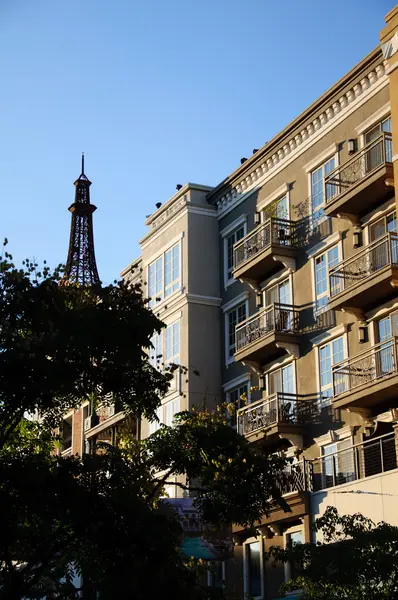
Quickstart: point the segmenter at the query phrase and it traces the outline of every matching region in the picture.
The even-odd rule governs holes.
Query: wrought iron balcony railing
[[[236,335],[236,352],[237,352],[252,343],[273,332],[282,332],[293,333],[298,332],[299,326],[299,311],[294,307],[290,305],[278,303],[275,303],[262,309],[259,312],[238,324],[235,331]]]
[[[304,425],[313,422],[317,413],[316,404],[312,401],[304,400],[296,394],[291,394],[279,392],[266,398],[261,399],[238,410],[238,432],[242,435],[249,435],[260,431],[273,425],[282,424]]]
[[[279,486],[281,494],[284,495],[295,492],[302,491],[312,491],[312,465],[310,461],[303,459],[301,461],[289,464],[285,469],[286,480]]]
[[[360,150],[347,161],[330,172],[324,179],[326,204],[330,203],[338,196],[344,193],[350,188],[354,186],[364,179],[380,167],[392,162],[392,137],[390,133],[384,133]]]
[[[394,266],[398,267],[398,234],[394,232],[390,232],[363,248],[348,259],[341,262],[329,270],[330,286],[331,298],[360,282],[371,276],[387,266]]]
[[[312,472],[313,492],[352,482],[374,475],[384,473],[397,468],[397,459],[394,433],[389,433],[378,438],[369,440],[321,457],[311,461]]]
[[[296,222],[274,217],[270,217],[234,245],[234,269],[255,256],[265,249],[273,245],[284,247],[296,247],[298,244]]]
[[[335,397],[388,376],[398,373],[397,349],[398,343],[398,337],[393,337],[380,343],[368,350],[338,363],[332,367],[333,395]]]

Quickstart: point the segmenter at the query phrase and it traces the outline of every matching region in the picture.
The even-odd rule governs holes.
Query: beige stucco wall
[[[360,513],[377,523],[384,521],[392,525],[398,526],[398,469],[377,475],[352,483],[338,486],[332,489],[312,494],[311,503],[313,518],[321,517],[328,506],[335,507],[341,515]],[[316,536],[316,540],[321,539]]]

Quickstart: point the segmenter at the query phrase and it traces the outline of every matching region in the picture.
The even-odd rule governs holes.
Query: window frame
[[[341,360],[348,358],[348,337],[346,331],[343,334],[337,335],[323,341],[316,346],[316,362],[317,384],[319,396],[319,406],[323,408],[331,405],[333,397],[333,377],[329,388],[328,386],[323,386],[326,389],[332,389],[332,395],[325,398],[323,396],[323,390],[321,383],[321,374],[320,353],[322,349],[329,345],[332,345],[331,362],[331,370],[332,372],[332,367],[341,361],[333,362],[333,343],[341,339],[343,343],[343,357]]]
[[[235,423],[233,424],[231,423],[232,419],[232,415],[229,414],[227,410],[227,418],[229,423],[232,427],[237,429],[237,412],[239,408],[242,408],[240,399],[244,392],[240,392],[245,386],[246,388],[247,404],[249,405],[251,402],[251,394],[250,390],[251,386],[250,380],[247,376],[243,381],[235,385],[230,387],[225,391],[226,400],[227,406],[232,401],[231,397],[232,393],[238,391],[238,396],[239,406],[236,407],[235,418]]]
[[[247,538],[243,544],[243,568],[244,590],[245,597],[249,596],[253,598],[253,600],[263,600],[265,591],[265,577],[264,554],[264,547],[263,536],[260,534],[256,537]],[[260,547],[260,578],[261,592],[260,596],[251,596],[250,592],[249,567],[249,557],[247,547],[254,543],[258,543]]]
[[[313,161],[308,165],[307,164],[306,169],[308,180],[308,193],[310,209],[311,227],[314,228],[328,218],[324,213],[318,219],[314,219],[313,210],[312,177],[313,173],[322,168],[323,193],[323,202],[317,208],[317,212],[321,210],[324,211],[326,204],[326,199],[324,179],[325,179],[324,166],[332,159],[334,159],[334,166],[331,172],[339,166],[339,149],[337,144],[333,144],[333,148],[328,148],[324,153],[319,156],[319,160]]]
[[[245,306],[245,318],[240,321],[236,320],[235,329],[237,324],[241,323],[249,317],[249,304],[248,297],[244,299],[240,300],[234,305],[225,311],[224,318],[224,332],[225,354],[225,361],[227,366],[235,362],[234,354],[230,357],[230,349],[231,347],[229,338],[230,334],[229,327],[229,315],[234,311],[238,311],[239,307]],[[236,348],[236,338],[235,340],[235,350]]]
[[[248,231],[247,226],[247,215],[243,214],[234,221],[229,225],[223,229],[220,233],[222,240],[222,258],[223,268],[224,288],[225,290],[236,281],[233,277],[228,277],[228,239],[243,227],[243,238],[247,235]]]
[[[147,297],[151,299],[148,305],[152,308],[156,307],[165,301],[170,299],[174,295],[181,291],[182,287],[182,249],[181,236],[177,241],[175,240],[154,257],[149,260],[146,267],[147,283]],[[178,248],[178,278],[174,279],[166,286],[166,255],[171,252],[172,253],[174,248]],[[161,261],[161,292],[151,295],[150,285],[151,285],[150,268],[159,261]],[[171,269],[171,273],[173,270],[173,256],[172,254]],[[165,292],[171,287],[172,288],[170,294]],[[159,297],[159,301],[155,300]],[[156,280],[156,273],[155,275],[155,282]]]
[[[317,269],[316,271],[317,260],[324,256],[328,257],[328,253],[337,247],[338,259],[334,266],[343,261],[343,248],[342,241],[340,240],[327,246],[311,257],[312,259],[312,283],[314,306],[314,315],[315,319],[319,315],[327,311],[329,302],[331,296],[330,291],[330,287],[329,268],[329,262],[327,259],[326,272],[326,282],[327,290],[326,294],[320,295],[318,299],[317,290]],[[319,298],[324,298],[326,297],[328,301],[325,306],[319,308],[317,306]]]
[[[305,535],[305,531],[304,524],[299,524],[301,525],[296,525],[289,528],[284,531],[283,536],[283,547],[286,548],[291,539],[292,534],[301,533],[303,538],[303,544],[306,543]],[[284,563],[284,572],[285,582],[288,582],[292,577],[292,567],[290,562]],[[293,594],[295,590],[291,592]]]
[[[269,377],[278,371],[282,374],[282,370],[291,366],[293,370],[293,382],[294,394],[297,394],[297,360],[293,357],[290,358],[284,363],[274,366],[265,372],[264,374],[266,378],[266,398],[270,397],[269,390],[270,392],[270,382]]]

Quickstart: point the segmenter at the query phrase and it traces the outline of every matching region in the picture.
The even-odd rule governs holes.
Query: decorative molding
[[[286,350],[289,354],[295,358],[299,358],[300,354],[299,349],[299,344],[290,342],[283,341],[279,341],[275,343],[276,347]]]
[[[390,102],[388,102],[384,105],[364,121],[359,125],[355,129],[357,134],[360,135],[362,134],[380,121],[391,112],[391,106]]]
[[[272,256],[273,260],[277,262],[281,262],[288,271],[292,273],[296,271],[296,258],[292,257],[277,255],[276,254]]]
[[[221,307],[222,298],[218,297],[208,296],[188,293],[186,297],[189,304],[190,303],[211,306],[216,307]]]
[[[322,241],[310,248],[306,253],[309,259],[325,251],[342,240],[342,235],[343,235],[341,231],[337,231],[326,238]]]
[[[265,208],[265,207],[273,202],[278,199],[283,197],[288,193],[290,189],[290,183],[285,183],[272,193],[270,194],[260,202],[257,205],[256,210],[259,212]]]
[[[247,222],[248,215],[246,214],[242,214],[236,219],[231,223],[224,228],[219,232],[222,239],[226,237],[231,233],[235,231],[240,225],[242,225]]]
[[[294,136],[288,141],[284,141],[283,145],[270,156],[267,156],[261,164],[254,167],[252,172],[242,175],[242,179],[229,191],[222,196],[216,203],[219,218],[224,216],[257,188],[262,185],[324,135],[360,106],[369,100],[369,97],[373,95],[388,84],[388,78],[385,74],[384,64],[380,64],[364,77],[361,82],[355,85],[314,119],[307,127]]]
[[[314,348],[328,342],[342,335],[347,333],[348,327],[352,324],[347,323],[343,323],[315,337],[311,341]]]
[[[248,299],[250,295],[248,291],[245,291],[238,296],[229,301],[221,306],[222,312],[225,313],[239,304],[243,302]]]
[[[339,144],[335,142],[314,158],[303,167],[304,170],[307,174],[311,172],[320,165],[333,156],[339,151]]]
[[[227,382],[222,385],[223,390],[227,392],[228,391],[242,384],[250,381],[252,377],[252,373],[248,372]]]

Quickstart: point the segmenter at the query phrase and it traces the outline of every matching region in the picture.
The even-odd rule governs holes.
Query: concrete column
[[[380,33],[380,38],[383,54],[386,61],[386,73],[389,78],[390,101],[391,105],[393,158],[394,181],[398,183],[398,4],[385,16],[386,25]],[[397,196],[396,197],[397,210],[398,209]]]

